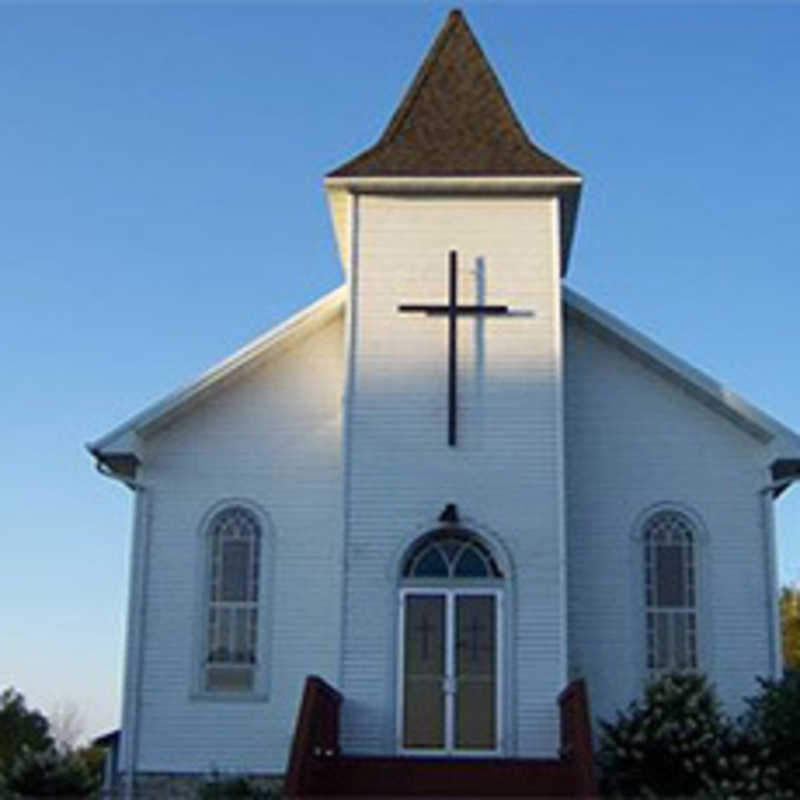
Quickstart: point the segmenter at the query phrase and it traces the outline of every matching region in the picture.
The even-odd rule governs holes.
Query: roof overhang
[[[582,183],[582,178],[578,175],[546,176],[475,176],[326,176],[324,183],[332,209],[336,206],[336,198],[344,193],[361,194],[446,196],[531,196],[557,197],[559,201],[561,228],[561,276],[566,275],[575,230]],[[348,266],[345,255],[349,238],[348,232],[340,229],[346,222],[346,217],[334,213],[334,226],[345,272]]]
[[[800,458],[779,458],[774,461],[771,466],[771,473],[775,485],[772,490],[773,497],[777,498],[796,481],[800,479]]]
[[[107,748],[116,747],[120,741],[121,729],[117,729],[98,736],[91,740],[92,746]]]
[[[577,175],[553,176],[422,176],[329,176],[324,179],[325,186],[331,188],[343,188],[360,193],[390,193],[473,194],[552,194],[569,188],[576,189],[582,184],[582,178]]]
[[[141,463],[139,458],[134,452],[105,452],[94,449],[89,445],[89,450],[93,456],[97,459],[98,464],[103,466],[111,473],[128,480],[135,480],[137,470]]]
[[[340,286],[269,331],[253,340],[235,353],[217,364],[193,381],[142,411],[105,435],[86,445],[89,451],[105,469],[123,478],[132,479],[140,463],[142,439],[162,427],[231,380],[239,377],[262,363],[264,359],[285,352],[291,345],[320,328],[343,310],[345,299],[345,286]]]
[[[777,460],[800,459],[800,436],[706,374],[684,361],[569,288],[564,287],[565,312],[571,317],[674,383],[711,409],[725,417],[769,448]]]

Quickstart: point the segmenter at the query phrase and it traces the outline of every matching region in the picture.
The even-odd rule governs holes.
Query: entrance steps
[[[582,681],[574,681],[560,694],[561,722],[561,757],[557,759],[472,758],[464,759],[430,757],[361,756],[340,753],[338,746],[338,721],[342,695],[317,676],[307,678],[288,766],[284,794],[287,798],[348,797],[363,800],[370,798],[427,798],[433,800],[503,797],[557,797],[590,798],[598,795],[592,756],[588,709],[585,686]]]

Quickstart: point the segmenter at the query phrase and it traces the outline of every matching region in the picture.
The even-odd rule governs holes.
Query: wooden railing
[[[557,797],[588,798],[597,796],[587,692],[583,681],[573,681],[559,696],[561,723],[561,753],[559,759],[519,759],[499,758],[469,759],[342,755],[339,751],[339,717],[342,695],[318,676],[309,676],[306,680],[286,774],[284,796],[288,798],[331,796],[417,796],[445,795],[456,796]]]
[[[561,757],[570,763],[574,778],[574,790],[577,797],[596,797],[598,793],[597,780],[594,762],[588,695],[585,683],[582,679],[573,681],[565,688],[558,698],[561,720]]]
[[[328,768],[339,754],[339,711],[342,700],[341,694],[318,676],[309,676],[306,680],[288,764],[284,790],[286,797],[300,797],[306,794],[314,794],[325,785]]]

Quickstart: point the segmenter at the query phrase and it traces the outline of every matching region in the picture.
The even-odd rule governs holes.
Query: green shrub
[[[49,732],[49,723],[46,717],[39,711],[28,709],[24,696],[10,686],[0,693],[0,773],[8,773],[14,760],[22,751],[24,747],[36,751],[44,751],[54,746],[54,742]]]
[[[45,797],[70,795],[75,796],[87,795],[97,787],[97,782],[82,759],[76,754],[71,752],[61,753],[52,747],[42,751],[35,751],[25,747],[14,761],[7,777],[8,789],[23,795],[32,795]]]
[[[624,713],[619,713],[615,723],[600,722],[601,736],[598,758],[605,792],[614,796],[631,797],[676,797],[727,800],[738,798],[788,799],[796,796],[782,782],[781,769],[764,737],[754,734],[758,726],[738,726],[724,714],[713,689],[702,675],[673,673],[647,686],[643,703],[633,702]]]
[[[0,773],[0,800],[18,800],[19,796],[8,788],[8,785],[5,777],[1,771]]]
[[[765,758],[777,769],[780,788],[787,792],[792,792],[793,796],[800,797],[800,671],[788,671],[780,681],[759,679],[761,694],[746,700],[749,709],[742,721],[746,735],[751,742],[762,750]]]
[[[713,690],[701,675],[675,674],[667,676],[647,686],[643,703],[634,700],[625,712],[619,712],[615,723],[601,722],[599,760],[605,791],[624,796],[696,796],[707,788],[710,769],[721,757],[722,743],[731,738],[732,726],[721,710]]]
[[[217,772],[213,772],[209,780],[201,787],[199,795],[200,800],[275,800],[280,796],[271,790],[258,787],[252,780],[242,777],[222,778]]]

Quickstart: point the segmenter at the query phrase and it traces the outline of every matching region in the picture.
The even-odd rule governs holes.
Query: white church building
[[[611,716],[637,696],[648,680],[671,669],[706,672],[732,711],[755,689],[754,678],[781,672],[772,500],[800,473],[800,437],[564,285],[578,208],[581,176],[531,143],[461,13],[452,11],[379,142],[324,178],[343,274],[343,284],[174,393],[88,446],[102,472],[125,482],[136,494],[120,768],[127,775],[283,774],[305,679],[317,674],[342,695],[339,741],[343,754],[555,759],[560,747],[557,696],[572,679],[585,679],[593,718]]]

